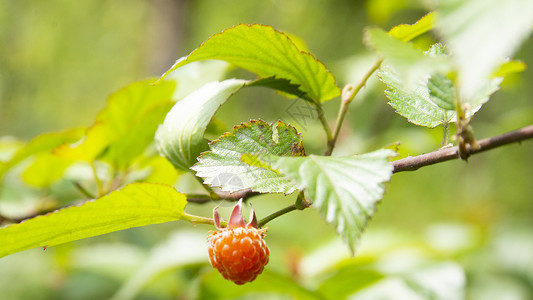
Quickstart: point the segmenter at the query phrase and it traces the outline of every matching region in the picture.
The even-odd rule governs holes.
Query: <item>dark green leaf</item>
[[[335,83],[335,79],[322,63],[317,60],[309,53],[300,51],[287,35],[268,26],[255,24],[251,25],[241,24],[214,35],[186,57],[179,60],[164,74],[162,78],[176,69],[191,62],[210,59],[223,60],[255,73],[262,78],[275,77],[289,80],[291,84],[297,85],[312,99],[316,101],[325,101],[340,95],[340,90]]]

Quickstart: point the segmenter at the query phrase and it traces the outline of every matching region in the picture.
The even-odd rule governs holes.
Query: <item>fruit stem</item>
[[[258,224],[259,228],[263,227],[265,225],[272,220],[280,216],[290,212],[298,209],[296,206],[296,204],[294,204],[275,212],[259,221]]]
[[[214,220],[210,218],[203,217],[189,214],[184,212],[181,219],[187,221],[196,225],[197,224],[203,224],[214,225]],[[227,226],[227,222],[221,220],[220,222],[221,227],[225,227]]]
[[[306,201],[302,191],[300,192],[297,199],[296,200],[295,204],[291,205],[280,210],[275,212],[259,221],[258,224],[259,228],[263,227],[266,224],[272,220],[278,217],[295,210],[302,210],[310,206],[310,202]]]

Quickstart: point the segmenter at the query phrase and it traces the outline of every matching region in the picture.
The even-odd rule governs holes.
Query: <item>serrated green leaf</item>
[[[401,115],[407,118],[409,122],[422,126],[433,128],[437,126],[456,121],[456,114],[454,106],[455,93],[455,89],[450,79],[443,75],[438,73],[432,75],[426,74],[424,78],[412,84],[406,84],[401,75],[389,66],[385,66],[378,72],[378,76],[387,86],[385,93],[389,100],[389,104]],[[491,94],[498,90],[501,82],[503,78],[499,77],[485,82],[485,85],[475,98],[468,102],[470,109],[467,113],[467,116],[471,116],[479,110],[483,104],[487,102]]]
[[[392,28],[388,33],[390,35],[402,41],[409,41],[427,32],[433,28],[435,21],[435,13],[431,12],[426,15],[413,24],[404,24],[398,25]]]
[[[134,183],[98,199],[90,201],[78,206],[74,206],[62,209],[46,215],[36,217],[17,224],[10,225],[0,228],[0,257],[36,247],[51,246],[134,227],[173,221],[182,219],[185,206],[187,202],[185,196],[169,186],[144,183]]]
[[[234,79],[230,79],[220,82],[212,82],[205,85],[201,88],[190,94],[182,100],[176,103],[167,115],[162,125],[160,125],[155,135],[155,139],[158,149],[175,167],[183,170],[187,170],[195,163],[198,156],[201,152],[208,150],[208,143],[203,136],[206,129],[210,121],[220,106],[232,95],[243,87],[247,81]]]
[[[276,128],[261,120],[236,126],[233,132],[225,134],[219,139],[210,144],[210,150],[200,156],[196,165],[190,168],[197,172],[197,176],[205,178],[204,183],[221,188],[224,191],[232,192],[249,188],[260,193],[292,193],[295,189],[294,185],[286,178],[271,169],[256,165],[249,161],[250,157],[242,155],[249,153],[254,154],[269,154],[277,156],[304,155],[301,136],[293,127],[279,121]]]
[[[60,145],[64,143],[74,142],[80,138],[83,133],[83,128],[77,128],[62,132],[41,134],[33,139],[24,146],[17,150],[10,159],[0,164],[0,181],[8,170],[30,156],[40,153],[48,152]]]
[[[453,54],[453,59],[457,68],[459,89],[463,102],[469,102],[478,95],[479,91],[484,89],[484,85],[501,63],[508,57],[512,55],[530,34],[533,28],[533,1],[527,0],[511,0],[507,1],[491,0],[469,0],[465,1],[438,1],[438,18],[436,26]]]
[[[359,239],[367,223],[374,213],[377,202],[381,200],[384,192],[383,183],[389,180],[392,174],[392,165],[388,159],[396,153],[390,150],[383,149],[369,153],[347,157],[332,157],[311,155],[307,157],[282,157],[275,159],[270,156],[272,166],[293,180],[299,190],[305,190],[313,203],[312,206],[317,209],[327,222],[335,225],[337,231],[349,245],[350,249],[354,252]]]
[[[148,80],[133,83],[111,95],[108,99],[108,104],[98,115],[93,126],[88,129],[85,138],[74,144],[66,144],[55,149],[54,153],[59,156],[75,160],[81,160],[90,162],[101,156],[118,168],[124,168],[150,144],[157,125],[162,121],[172,102],[171,99],[176,86],[175,82],[166,81],[156,86],[151,85],[152,80]],[[105,149],[109,152],[104,154]]]
[[[441,108],[445,110],[454,110],[455,88],[451,80],[445,76],[440,74],[436,74],[428,79],[428,87],[430,100],[434,103]]]
[[[299,85],[301,90],[305,92],[308,96],[316,101],[325,101],[340,95],[340,89],[336,86],[335,79],[325,66],[309,53],[300,51],[287,35],[268,26],[255,24],[251,25],[241,24],[214,35],[186,57],[177,61],[161,78],[178,68],[191,62],[210,59],[223,60],[255,73],[262,78],[275,77],[289,80],[292,84]]]
[[[409,122],[413,123],[417,125],[424,126],[431,128],[450,122],[455,117],[455,112],[454,108],[448,109],[439,106],[430,96],[427,85],[423,82],[419,82],[414,86],[405,86],[402,80],[396,72],[389,68],[384,67],[378,73],[379,78],[388,86],[385,93],[389,100],[389,104],[401,115],[407,118]],[[440,102],[446,102],[444,100]]]

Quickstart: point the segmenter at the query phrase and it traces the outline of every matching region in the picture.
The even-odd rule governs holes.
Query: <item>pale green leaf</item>
[[[162,121],[171,104],[171,100],[176,86],[175,82],[165,81],[156,86],[151,85],[152,80],[148,80],[133,83],[109,96],[107,106],[99,113],[93,126],[88,129],[85,137],[81,140],[74,144],[66,144],[59,147],[54,151],[57,155],[75,160],[92,161],[104,155],[106,159],[118,168],[124,168],[152,142],[152,137],[156,129],[156,125]],[[104,154],[105,149],[110,152]]]
[[[509,60],[502,64],[494,74],[492,74],[492,77],[504,77],[511,74],[518,73],[522,72],[526,70],[527,66],[523,61],[511,60]]]
[[[247,81],[234,79],[231,79],[220,82],[212,82],[203,86],[180,101],[176,103],[167,115],[162,125],[160,125],[156,133],[155,139],[159,152],[172,162],[175,167],[184,170],[188,170],[196,161],[198,155],[202,152],[208,150],[208,143],[204,138],[204,133],[210,121],[218,109],[229,97],[242,88]]]
[[[299,85],[301,90],[305,92],[308,96],[316,101],[325,101],[340,95],[340,89],[336,86],[335,79],[325,66],[310,54],[299,50],[287,35],[268,26],[255,24],[251,25],[241,24],[214,35],[186,57],[177,61],[161,78],[165,78],[167,74],[182,66],[194,61],[213,59],[226,61],[257,74],[261,78],[275,77],[289,80],[292,84]]]
[[[437,49],[440,47],[434,45],[431,50],[426,53],[414,47],[411,43],[405,42],[395,38],[379,28],[367,28],[365,31],[365,40],[368,45],[373,48],[382,56],[384,60],[381,68],[388,68],[392,69],[397,73],[402,85],[406,88],[411,89],[415,88],[421,81],[427,80],[428,74],[441,73],[445,74],[452,68],[446,55],[441,54]]]
[[[279,274],[266,268],[266,270],[252,282],[240,286],[235,284],[230,281],[224,279],[218,272],[214,271],[203,275],[199,287],[199,294],[197,299],[201,300],[244,299],[287,299],[310,300],[315,300],[324,299],[323,296],[314,291],[310,291],[293,279],[284,275]]]
[[[232,192],[249,188],[255,191],[264,193],[273,192],[289,194],[295,190],[294,185],[286,178],[262,164],[255,164],[248,160],[254,158],[245,154],[268,154],[279,156],[304,155],[302,139],[299,133],[291,126],[279,121],[276,128],[260,119],[251,123],[238,125],[232,133],[227,133],[210,145],[210,150],[199,157],[198,162],[192,169],[197,172],[197,176],[205,178],[204,183],[221,188],[224,191]]]
[[[334,274],[321,283],[318,289],[321,294],[326,295],[326,299],[336,300],[339,299],[346,299],[351,295],[371,285],[384,278],[386,276],[374,270],[363,268],[356,263],[346,263],[334,269]]]
[[[370,28],[366,28],[364,34],[364,40],[367,45],[373,48],[392,64],[397,67],[399,65],[408,65],[414,63],[418,63],[421,61],[426,59],[423,52],[415,47],[411,44],[396,38],[379,28],[372,27]]]
[[[487,81],[505,59],[511,56],[527,38],[533,28],[533,0],[510,0],[506,1],[494,0],[440,0],[438,7],[438,16],[436,26],[451,51],[457,70],[459,88],[463,102],[470,102],[483,89]]]
[[[337,231],[349,245],[350,249],[354,252],[359,239],[367,223],[374,213],[377,202],[381,200],[384,192],[383,183],[388,181],[392,174],[392,165],[388,159],[395,154],[392,150],[383,149],[374,152],[348,157],[331,157],[311,155],[307,157],[284,157],[273,159],[271,165],[289,178],[293,180],[299,190],[305,190],[313,203],[312,206],[318,210],[328,223],[334,224]]]
[[[409,41],[427,32],[433,28],[435,21],[435,13],[431,12],[426,15],[413,24],[404,24],[398,25],[392,28],[388,33],[390,35],[402,41]]]
[[[80,138],[83,133],[83,129],[77,128],[78,129],[73,129],[62,132],[41,134],[33,139],[25,145],[17,150],[10,159],[0,164],[0,181],[6,172],[11,168],[30,156],[40,153],[49,152],[56,147],[64,143],[74,142]]]
[[[198,231],[191,231],[179,230],[174,233],[165,241],[152,249],[148,258],[143,260],[143,265],[136,271],[131,276],[122,286],[111,299],[114,300],[126,300],[135,299],[138,294],[142,291],[144,287],[152,281],[157,279],[162,274],[187,265],[207,263],[206,248],[206,240],[205,233]]]
[[[231,68],[229,63],[223,61],[211,60],[201,61],[188,64],[173,71],[167,74],[165,78],[166,81],[174,81],[177,83],[177,87],[172,98],[176,100],[180,100],[187,96],[187,95],[200,88],[204,85],[210,82],[223,80],[225,75]]]
[[[36,217],[17,224],[10,225],[0,228],[0,257],[36,247],[51,246],[121,230],[129,228],[178,220],[182,219],[185,206],[187,202],[185,196],[169,186],[144,183],[134,183],[98,199],[87,202],[81,205],[65,208],[46,215]]]

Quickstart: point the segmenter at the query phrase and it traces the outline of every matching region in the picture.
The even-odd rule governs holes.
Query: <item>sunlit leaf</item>
[[[36,247],[51,246],[129,228],[178,220],[182,219],[185,206],[187,202],[185,196],[169,186],[144,183],[135,183],[127,186],[120,190],[111,193],[101,198],[87,202],[81,205],[65,208],[46,215],[36,217],[17,224],[10,225],[0,229],[0,257]]]
[[[374,213],[377,202],[381,200],[384,192],[383,183],[389,180],[392,174],[392,166],[389,161],[390,157],[394,155],[394,151],[382,149],[371,153],[346,157],[331,157],[311,155],[307,157],[281,157],[276,159],[269,157],[272,166],[293,180],[299,190],[305,190],[316,209],[320,212],[327,222],[335,225],[337,231],[349,245],[350,249],[354,252],[359,239],[367,223]]]
[[[102,156],[102,160],[108,161],[113,165],[120,169],[124,169],[137,157],[142,154],[146,147],[153,142],[155,133],[158,127],[163,121],[165,116],[175,103],[171,101],[163,101],[146,110],[144,115],[139,119],[130,123],[129,128],[121,134],[111,143]]]
[[[47,187],[62,177],[65,170],[72,164],[72,160],[65,159],[57,156],[51,153],[42,153],[37,155],[34,162],[23,172],[22,177],[25,183],[29,185],[42,188]]]
[[[156,86],[151,85],[151,79],[146,81],[136,82],[116,92],[109,97],[107,106],[99,113],[93,126],[88,129],[85,138],[74,144],[66,144],[59,147],[53,152],[57,155],[75,160],[92,161],[101,156],[118,168],[125,168],[133,158],[141,154],[146,147],[152,142],[152,138],[157,126],[163,119],[172,102],[171,99],[176,86],[175,82],[166,81]]]
[[[404,24],[398,25],[392,28],[388,33],[390,35],[402,41],[409,41],[427,32],[433,28],[435,21],[435,13],[431,12],[426,15],[413,24]]]
[[[457,68],[459,89],[463,102],[469,102],[483,89],[486,82],[506,58],[512,55],[530,34],[533,28],[533,1],[527,0],[512,0],[506,1],[490,0],[445,1],[441,0],[438,2],[438,17],[436,26],[453,54],[453,59]]]
[[[201,88],[190,94],[182,100],[176,103],[167,115],[162,125],[159,126],[155,136],[156,144],[160,152],[177,168],[184,170],[188,170],[196,161],[197,156],[202,152],[208,150],[208,143],[204,138],[204,133],[211,119],[221,105],[232,95],[243,87],[246,82],[245,80],[230,79],[220,82],[212,82],[205,85]]]
[[[322,63],[317,60],[309,53],[300,51],[287,35],[268,26],[255,24],[251,25],[241,24],[214,35],[186,57],[179,60],[161,78],[178,68],[191,62],[210,59],[223,60],[255,73],[262,78],[275,77],[289,80],[291,84],[298,85],[308,96],[316,101],[325,101],[340,95],[340,90],[335,83],[335,79]]]
[[[302,139],[299,133],[291,126],[279,121],[277,127],[260,120],[238,126],[237,125],[232,133],[227,133],[210,145],[210,150],[199,157],[198,162],[192,169],[197,172],[197,176],[205,178],[204,183],[221,188],[224,191],[232,192],[248,188],[258,192],[292,193],[295,189],[294,185],[286,178],[262,164],[258,165],[252,162],[243,160],[254,158],[244,155],[248,153],[257,154],[261,153],[281,156],[304,155]]]
[[[523,61],[511,60],[502,64],[494,74],[491,75],[494,77],[504,77],[511,74],[518,73],[522,72],[526,70],[527,66]]]

